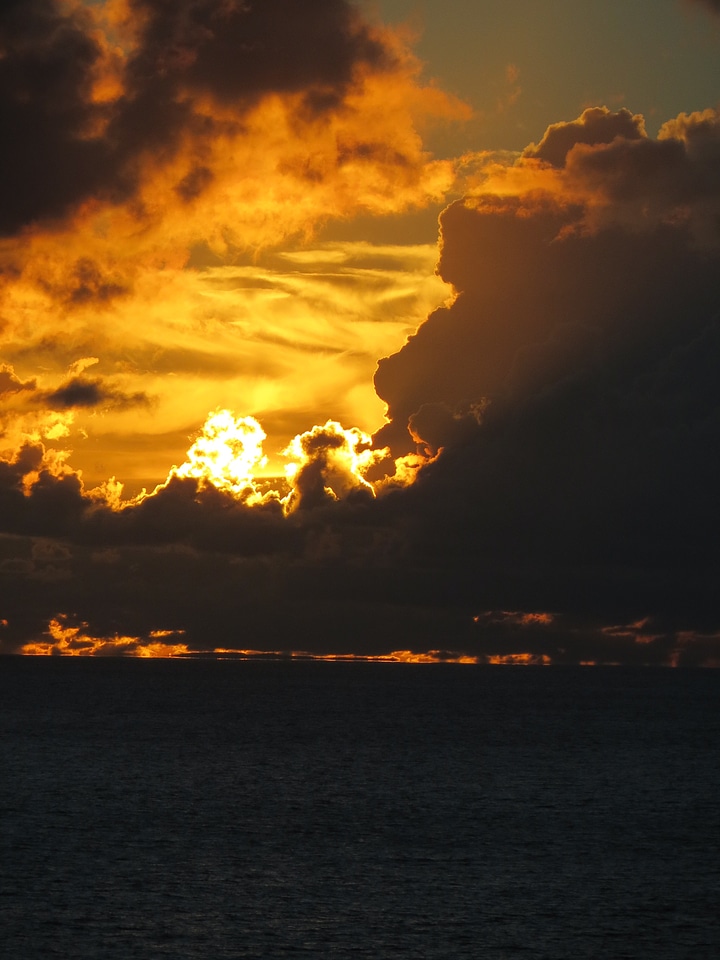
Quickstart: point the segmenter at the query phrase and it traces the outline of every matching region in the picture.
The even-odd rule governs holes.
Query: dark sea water
[[[0,955],[3,960],[153,958],[373,958],[513,960],[603,958],[718,960],[720,944],[720,671],[425,666],[355,663],[169,661],[4,658],[0,662]]]

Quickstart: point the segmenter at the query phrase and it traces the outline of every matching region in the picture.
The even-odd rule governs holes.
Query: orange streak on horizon
[[[551,664],[551,658],[547,655],[543,654],[521,653],[513,653],[515,654],[492,655],[487,658],[487,663],[494,665],[538,665],[547,666]]]
[[[187,653],[187,645],[183,643],[169,644],[158,642],[160,637],[181,635],[184,631],[156,630],[149,634],[156,642],[150,642],[139,637],[127,636],[96,637],[85,633],[86,623],[76,626],[67,626],[65,615],[60,614],[55,618],[51,619],[46,631],[50,639],[31,642],[21,646],[19,653],[26,656],[72,656],[76,657],[119,656],[147,658],[169,658]]]
[[[418,653],[408,650],[397,650],[387,654],[358,654],[354,653],[316,654],[305,651],[264,651],[248,649],[236,650],[225,648],[216,648],[211,651],[191,651],[189,655],[228,656],[251,659],[274,658],[285,660],[306,660],[330,662],[369,662],[392,663],[443,663],[478,664],[478,657],[461,654],[450,654],[437,650]]]

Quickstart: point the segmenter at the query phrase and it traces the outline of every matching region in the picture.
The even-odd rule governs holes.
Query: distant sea
[[[0,957],[9,960],[222,960],[230,958],[291,958],[450,960],[718,960],[720,948],[720,671],[300,662],[5,658],[0,661]]]

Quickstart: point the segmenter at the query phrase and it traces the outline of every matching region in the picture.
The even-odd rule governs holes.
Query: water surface
[[[0,899],[2,956],[14,960],[156,958],[179,960],[306,957],[483,960],[610,958],[614,960],[715,960],[720,954],[720,812],[720,672],[608,668],[514,668],[356,663],[168,661],[7,658],[0,660]]]

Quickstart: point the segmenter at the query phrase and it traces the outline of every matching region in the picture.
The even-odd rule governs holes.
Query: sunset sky
[[[371,0],[9,0],[0,17],[0,652],[167,656],[210,651],[485,662],[720,665],[720,3],[714,0],[636,2]]]

